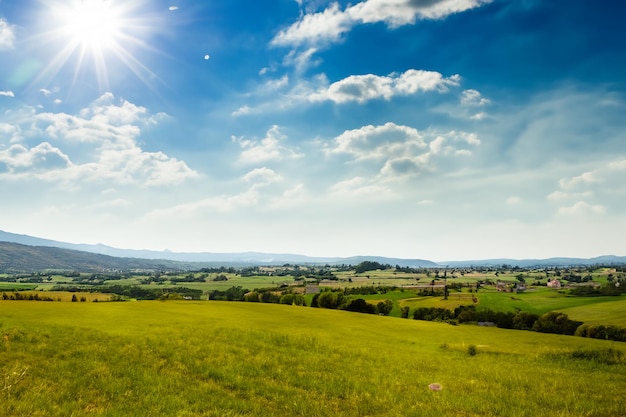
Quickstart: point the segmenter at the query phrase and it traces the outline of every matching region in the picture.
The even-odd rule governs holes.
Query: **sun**
[[[65,22],[63,26],[63,30],[71,41],[85,49],[96,50],[101,50],[110,48],[114,48],[121,35],[121,25],[123,18],[121,10],[114,8],[110,1],[104,0],[84,0],[70,5],[66,11]]]
[[[41,46],[54,51],[52,57],[35,81],[40,82],[54,79],[73,63],[73,71],[72,84],[85,81],[89,84],[97,85],[101,90],[109,91],[109,77],[111,68],[117,69],[115,75],[119,75],[120,68],[127,68],[146,84],[158,78],[137,56],[137,51],[156,50],[148,41],[152,32],[162,23],[150,13],[150,2],[146,0],[40,0],[43,6],[41,15],[42,29],[38,38],[41,42]]]

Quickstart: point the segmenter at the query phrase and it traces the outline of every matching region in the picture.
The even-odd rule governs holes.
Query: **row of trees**
[[[574,335],[577,328],[584,323],[578,321],[570,320],[567,314],[556,312],[549,312],[541,316],[533,313],[519,310],[515,312],[498,312],[488,309],[482,309],[478,310],[474,305],[467,306],[458,306],[454,311],[442,308],[418,308],[413,313],[413,318],[417,320],[438,321],[457,323],[477,322],[495,326],[500,328],[524,330],[530,330],[547,333],[552,333],[568,335]]]
[[[454,311],[442,308],[418,308],[413,313],[413,318],[417,320],[438,321],[457,323],[476,322],[495,326],[500,328],[537,331],[537,332],[569,335],[626,342],[626,329],[611,325],[594,325],[584,324],[580,321],[572,320],[566,314],[558,312],[550,312],[540,315],[519,310],[515,312],[497,312],[487,309],[478,310],[473,306],[459,306]]]
[[[87,288],[80,286],[54,286],[51,291],[83,292],[85,291],[101,293],[108,293],[118,295],[113,299],[118,302],[128,298],[140,300],[153,300],[165,298],[172,298],[171,295],[176,294],[181,297],[189,297],[193,299],[199,299],[202,295],[202,290],[183,287],[168,288],[164,287],[158,288],[148,288],[136,286],[120,285],[115,285],[106,286],[94,286]]]
[[[19,292],[15,292],[7,294],[6,292],[2,292],[2,300],[18,300],[41,301],[53,301],[55,300],[48,296],[41,296],[36,293],[23,294]]]

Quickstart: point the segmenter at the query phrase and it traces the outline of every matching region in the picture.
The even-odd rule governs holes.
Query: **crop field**
[[[25,301],[0,301],[0,416],[426,416],[626,416],[626,344],[618,342],[465,325],[459,326],[332,310],[271,304],[205,301],[149,301],[114,303],[49,303]]]

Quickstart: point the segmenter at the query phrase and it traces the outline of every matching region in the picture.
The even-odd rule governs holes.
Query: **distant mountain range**
[[[115,248],[100,244],[95,245],[66,243],[52,240],[0,231],[0,242],[7,242],[34,247],[63,249],[67,251],[78,251],[107,257],[106,265],[114,265],[113,259],[123,260],[119,265],[128,265],[131,259],[137,265],[144,265],[136,268],[154,269],[148,265],[160,265],[166,269],[196,269],[204,267],[300,264],[321,265],[327,264],[336,265],[342,264],[355,265],[364,261],[374,261],[383,264],[398,265],[404,267],[418,268],[423,267],[438,267],[437,263],[427,260],[390,258],[374,256],[357,256],[344,258],[338,257],[312,257],[294,254],[273,254],[254,252],[232,253],[185,253],[166,251],[132,250]],[[125,267],[110,266],[106,268],[121,269],[129,269]],[[94,265],[98,264],[106,258],[99,257],[97,263],[94,259]],[[2,266],[1,250],[3,250],[0,245],[0,269]],[[66,257],[73,258],[69,252],[63,252]],[[41,254],[44,258],[49,251],[45,251]]]
[[[111,269],[182,269],[187,270],[205,267],[300,264],[321,265],[327,264],[334,265],[344,264],[355,265],[365,261],[370,261],[404,267],[419,268],[486,266],[498,266],[505,265],[524,267],[546,267],[603,264],[626,264],[626,256],[604,256],[586,259],[580,258],[518,259],[489,259],[485,260],[436,262],[420,259],[405,259],[374,256],[334,257],[314,257],[292,254],[274,254],[254,252],[234,253],[180,253],[168,251],[133,250],[115,248],[100,244],[94,245],[68,243],[0,231],[0,270],[27,270],[58,269],[94,270]]]

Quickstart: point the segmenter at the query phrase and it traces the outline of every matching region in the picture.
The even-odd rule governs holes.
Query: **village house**
[[[557,279],[553,279],[548,282],[547,285],[549,288],[560,289],[562,288],[560,281]]]

